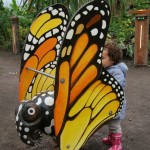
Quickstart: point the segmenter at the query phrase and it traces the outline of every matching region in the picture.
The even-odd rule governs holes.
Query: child
[[[122,56],[121,50],[120,50],[114,42],[110,41],[106,42],[102,56],[102,63],[104,68],[119,82],[123,89],[124,91],[126,79],[126,73],[128,69],[128,68],[125,63],[121,62]],[[102,142],[106,144],[109,144],[113,146],[107,150],[122,150],[122,131],[120,121],[121,123],[121,119],[124,119],[125,115],[126,104],[126,100],[121,111],[118,115],[109,121],[108,120],[109,132],[108,137],[103,138]]]

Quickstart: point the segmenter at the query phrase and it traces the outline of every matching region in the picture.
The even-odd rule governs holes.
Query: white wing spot
[[[33,40],[33,44],[37,44],[38,41],[35,37]]]
[[[41,12],[42,14],[47,12],[47,10],[44,10]]]
[[[79,13],[75,18],[76,22],[77,21],[81,18],[81,15]]]
[[[102,9],[100,12],[104,17],[105,13]]]
[[[68,32],[66,38],[67,39],[71,40],[73,36],[74,32],[74,30],[72,29],[69,31]]]
[[[59,15],[60,16],[65,17],[65,13],[64,12],[60,12]]]
[[[32,46],[28,44],[26,44],[25,47],[25,51],[29,51],[30,47]]]
[[[45,37],[47,38],[52,36],[52,34],[50,30],[48,33],[46,33]]]
[[[40,38],[40,39],[38,43],[39,44],[40,44],[46,39],[44,37]]]
[[[100,35],[100,39],[103,39],[104,37],[104,35],[101,31]]]
[[[49,7],[48,10],[51,11],[53,10],[53,7]]]
[[[93,9],[98,11],[99,9],[100,8],[96,7]]]
[[[55,10],[52,10],[53,17],[54,16],[58,14],[58,10],[54,9]]]
[[[59,41],[63,38],[60,36],[57,37],[58,41]]]
[[[90,5],[86,7],[90,12],[93,8],[93,5]]]
[[[96,28],[94,29],[92,29],[91,32],[92,36],[96,36],[98,33],[98,29]]]
[[[106,21],[104,20],[102,20],[102,29],[105,29],[106,27]]]
[[[28,60],[26,59],[28,58],[30,54],[28,53],[24,53],[24,58],[23,56],[24,60]]]
[[[108,17],[110,15],[110,11],[108,9],[107,14],[108,12]]]
[[[65,20],[63,20],[63,24],[66,25],[67,23],[67,21]]]
[[[57,44],[56,47],[58,50],[60,48],[60,44]]]
[[[75,21],[72,21],[71,24],[72,27],[74,27],[75,23]]]
[[[101,59],[98,59],[97,61],[100,65],[101,63]]]
[[[34,49],[34,45],[31,46],[31,51],[35,50]]]
[[[88,11],[84,11],[83,14],[86,15],[88,14]]]
[[[33,37],[30,33],[28,36],[28,41],[31,42]]]
[[[53,29],[53,35],[54,35],[59,32],[59,29],[55,28],[57,29]]]

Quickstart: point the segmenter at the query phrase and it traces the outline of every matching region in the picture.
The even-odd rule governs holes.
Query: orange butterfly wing
[[[43,91],[50,90],[54,90],[54,79],[52,79],[43,75],[37,73],[28,69],[29,68],[35,69],[50,75],[55,76],[56,68],[57,61],[64,32],[65,32],[68,20],[68,12],[66,8],[62,5],[58,4],[48,7],[41,12],[39,14],[35,19],[31,25],[29,33],[27,37],[26,42],[22,56],[21,67],[20,79],[19,84],[19,100],[21,101],[25,99],[30,100],[36,95],[41,92]]]
[[[69,149],[80,149],[90,136],[103,124],[108,120],[114,117],[120,110],[122,106],[123,96],[123,92],[121,88],[114,78],[102,68],[101,59],[102,52],[106,37],[108,29],[110,17],[110,12],[108,4],[102,0],[96,0],[88,3],[79,10],[72,19],[67,27],[67,31],[65,35],[60,54],[56,72],[55,99],[54,119],[55,129],[55,134],[59,144],[60,149],[66,150]],[[116,92],[116,88],[120,87],[120,91]],[[113,81],[109,82],[111,77]]]

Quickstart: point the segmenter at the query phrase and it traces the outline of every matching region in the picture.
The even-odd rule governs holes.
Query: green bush
[[[10,46],[11,44],[11,24],[10,15],[10,11],[6,8],[3,7],[3,3],[1,1],[0,3],[0,34],[1,32],[0,37],[0,42],[1,48],[5,48]]]
[[[16,1],[14,0],[12,0],[12,3],[10,8],[5,8],[2,1],[0,1],[0,33],[0,47],[7,50],[11,50],[12,48],[12,30],[11,17],[13,16],[17,16],[19,19],[19,41],[21,45],[20,49],[24,48],[23,47],[26,36],[29,31],[29,28],[31,24],[34,17],[34,13],[28,12],[26,7],[23,8],[16,5]]]

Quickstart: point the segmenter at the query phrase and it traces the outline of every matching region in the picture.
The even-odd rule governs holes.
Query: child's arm
[[[117,80],[124,90],[126,80],[125,77],[124,73],[119,69],[116,69],[113,73],[112,71],[112,76]]]

